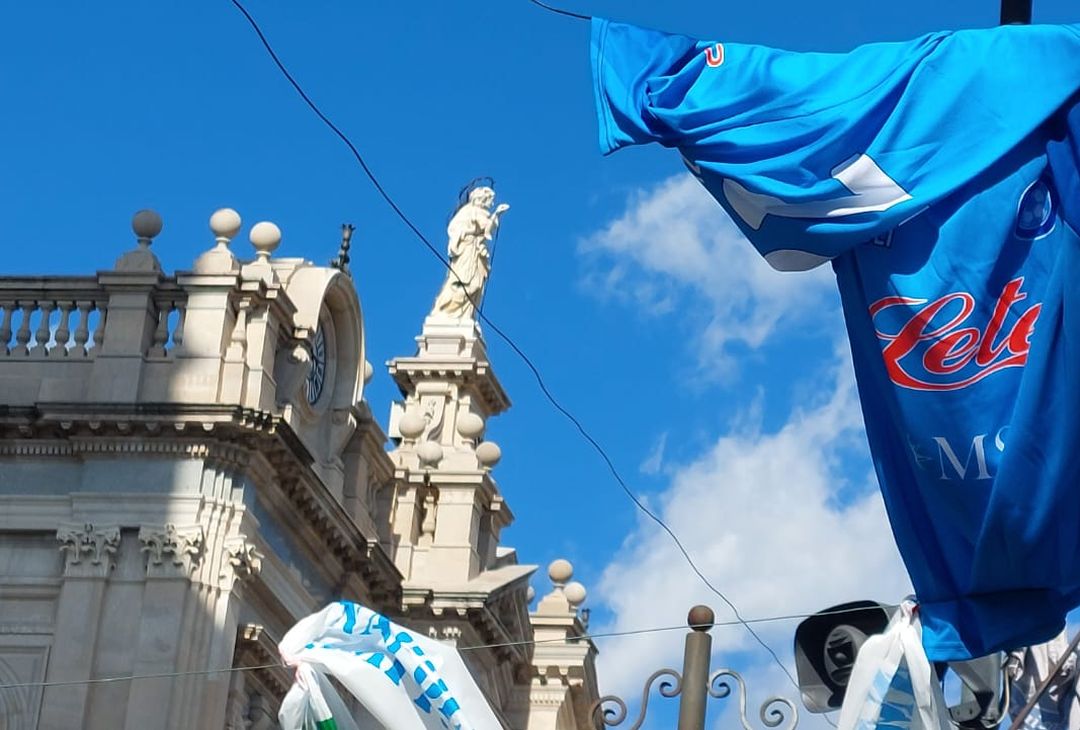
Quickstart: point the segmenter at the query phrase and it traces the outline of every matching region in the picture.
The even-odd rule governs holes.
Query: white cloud
[[[730,346],[740,343],[756,349],[782,328],[811,321],[814,314],[835,306],[831,269],[825,265],[811,272],[779,273],[768,266],[712,197],[692,176],[683,173],[633,195],[623,215],[583,241],[580,248],[591,262],[584,284],[598,296],[615,298],[630,303],[647,315],[664,315],[675,311],[701,328],[699,356],[713,368],[732,365]]]
[[[656,441],[651,451],[642,463],[639,468],[642,473],[650,476],[659,474],[663,468],[665,451],[668,438],[668,432],[664,431]]]
[[[847,347],[835,348],[841,321],[830,267],[792,275],[772,271],[707,192],[690,176],[681,174],[633,196],[623,214],[580,245],[590,265],[585,283],[598,295],[635,307],[643,316],[676,316],[704,367],[723,376],[733,373],[736,362],[790,331],[818,332],[823,348],[806,358],[808,376],[824,362],[829,374],[814,380],[815,390],[793,389],[800,399],[781,427],[765,428],[768,379],[755,377],[756,388],[725,430],[705,452],[686,464],[673,464],[666,452],[686,453],[674,434],[663,434],[640,466],[642,473],[668,475],[668,487],[648,502],[678,535],[705,575],[736,604],[744,618],[811,613],[841,602],[866,598],[892,602],[911,592],[871,470]],[[630,631],[648,627],[682,625],[689,607],[699,602],[712,605],[720,622],[734,618],[726,605],[693,574],[667,535],[643,517],[591,593],[613,618],[593,631]],[[683,640],[678,631],[599,640],[601,690],[637,699],[646,676],[662,666],[680,666]],[[727,665],[748,678],[751,715],[767,695],[797,696],[786,677],[740,625],[714,629],[714,668]],[[791,643],[797,620],[755,625],[755,629],[793,670]],[[737,700],[711,702],[710,717],[714,727],[737,725]],[[803,714],[800,728],[826,727]],[[648,713],[665,712],[663,700]]]
[[[793,410],[783,427],[765,432],[756,417],[742,418],[697,460],[679,467],[669,466],[670,486],[653,504],[713,583],[737,605],[744,618],[809,613],[846,601],[867,598],[892,602],[910,591],[867,460],[862,425],[847,354],[835,357],[831,385],[820,400]],[[694,576],[671,542],[653,523],[642,520],[606,569],[592,596],[612,611],[613,621],[597,630],[616,631],[681,624],[690,605],[703,602],[715,608],[718,622],[732,619],[731,611]],[[602,640],[599,673],[603,691],[635,696],[651,669],[680,663],[682,640],[676,632]],[[715,666],[729,665],[736,651],[765,686],[756,691],[774,690],[794,698],[791,686],[777,683],[781,676],[741,626],[714,629]],[[794,622],[778,622],[754,627],[790,666]],[[856,495],[840,505],[836,495],[842,490]]]

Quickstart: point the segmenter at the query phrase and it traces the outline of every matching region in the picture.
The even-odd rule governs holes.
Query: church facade
[[[597,694],[594,647],[586,635],[585,591],[562,559],[549,566],[550,590],[531,610],[533,565],[523,564],[499,536],[514,519],[493,475],[501,449],[487,437],[488,422],[511,404],[490,363],[472,305],[487,275],[484,244],[506,206],[490,211],[490,198],[451,237],[451,256],[472,256],[468,294],[460,296],[461,278],[450,275],[421,331],[415,352],[387,364],[402,395],[382,426],[362,394],[373,369],[365,357],[363,316],[345,252],[331,267],[276,255],[281,236],[273,223],[251,228],[252,256],[236,255],[240,216],[226,208],[211,216],[212,244],[186,272],[166,275],[150,248],[162,222],[149,210],[135,215],[136,245],[109,270],[87,277],[0,277],[0,730],[195,728],[245,730],[277,727],[277,708],[293,677],[277,655],[276,642],[295,621],[338,599],[358,601],[406,626],[457,646],[503,726],[515,730],[586,730]]]

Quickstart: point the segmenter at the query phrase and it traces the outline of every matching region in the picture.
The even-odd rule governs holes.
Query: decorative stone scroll
[[[170,522],[162,526],[143,525],[140,529],[139,538],[142,544],[142,552],[148,553],[147,573],[148,577],[174,577],[179,574],[188,575],[201,561],[205,540],[203,529],[200,525],[178,527]]]
[[[120,529],[116,526],[99,527],[89,523],[81,524],[61,524],[57,532],[57,540],[61,543],[59,548],[65,555],[65,575],[81,574],[106,576],[115,564],[114,556],[120,545]]]
[[[243,534],[226,541],[225,548],[226,557],[225,563],[222,567],[221,579],[229,587],[236,581],[245,581],[261,573],[262,560],[265,556]]]

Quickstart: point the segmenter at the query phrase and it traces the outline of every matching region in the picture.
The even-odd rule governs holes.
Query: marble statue
[[[492,210],[495,194],[491,187],[477,187],[469,193],[468,201],[459,208],[448,225],[448,253],[452,267],[435,301],[431,315],[458,319],[475,319],[475,311],[483,296],[484,288],[490,272],[490,253],[488,242],[492,241],[501,215],[511,207],[503,202]]]

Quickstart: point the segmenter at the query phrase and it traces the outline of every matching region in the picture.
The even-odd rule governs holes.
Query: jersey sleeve
[[[592,26],[592,62],[602,150],[606,155],[624,146],[654,142],[679,150],[692,173],[710,190],[756,247],[778,269],[808,268],[887,232],[986,171],[1009,150],[1042,125],[1080,86],[1080,26],[1013,26],[984,30],[934,33],[908,42],[865,45],[847,54],[793,53],[760,46],[695,40],[598,19]]]
[[[1080,94],[1071,101],[1071,106],[1063,115],[1063,128],[1059,139],[1055,139],[1048,147],[1048,156],[1058,194],[1060,198],[1059,203],[1063,218],[1076,232],[1080,233]]]

